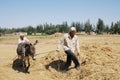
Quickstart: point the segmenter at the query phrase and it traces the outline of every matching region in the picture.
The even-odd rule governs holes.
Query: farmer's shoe
[[[33,60],[37,60],[36,59],[35,55],[34,57],[32,57]]]
[[[66,73],[68,70],[69,69],[64,69],[63,68],[62,73]]]
[[[80,66],[75,66],[75,67],[78,71],[80,68]]]
[[[62,73],[66,73],[68,71],[66,70],[62,70]]]

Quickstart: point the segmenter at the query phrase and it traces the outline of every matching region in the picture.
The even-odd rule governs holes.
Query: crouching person
[[[75,65],[75,68],[78,70],[80,68],[80,64],[77,58],[78,55],[79,56],[80,53],[79,44],[78,36],[74,34],[76,34],[76,28],[75,27],[71,27],[70,30],[70,32],[66,34],[60,39],[58,43],[57,50],[59,53],[61,44],[65,45],[64,46],[64,50],[67,55],[67,59],[65,65],[64,66],[63,73],[66,72],[71,64],[71,61],[73,61]],[[77,50],[77,57],[75,54],[74,53],[76,49]]]

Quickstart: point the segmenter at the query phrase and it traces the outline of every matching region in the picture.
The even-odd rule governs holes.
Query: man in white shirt
[[[20,37],[18,41],[18,43],[28,43],[30,41],[23,35],[25,34],[20,33]]]
[[[79,44],[78,36],[74,34],[76,34],[76,28],[75,27],[71,27],[70,32],[66,34],[60,39],[58,43],[57,50],[59,53],[61,44],[65,45],[64,46],[64,50],[67,55],[67,57],[66,64],[65,64],[63,72],[66,72],[71,64],[71,61],[73,61],[75,65],[75,68],[78,69],[80,68],[80,64],[75,54],[74,53],[75,50],[77,50],[77,55],[79,56],[80,53]]]
[[[18,57],[20,60],[22,54],[22,57],[24,57],[25,49],[25,44],[29,44],[29,40],[25,37],[23,33],[20,33],[20,36],[18,40],[18,44],[17,51]]]

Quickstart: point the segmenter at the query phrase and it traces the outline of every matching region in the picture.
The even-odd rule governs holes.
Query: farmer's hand
[[[61,51],[57,49],[56,51],[59,52]]]

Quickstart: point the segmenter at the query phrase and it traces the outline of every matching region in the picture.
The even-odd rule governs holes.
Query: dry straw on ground
[[[0,42],[0,80],[120,80],[120,36],[118,35],[111,35],[103,36],[105,35],[99,36],[89,36],[85,35],[87,36],[79,36],[80,41],[80,45],[81,53],[79,57],[78,58],[81,64],[81,66],[80,70],[78,70],[74,69],[74,64],[71,65],[68,72],[64,74],[61,73],[60,70],[62,68],[65,63],[66,55],[62,50],[60,53],[58,53],[54,51],[50,52],[49,51],[54,50],[56,49],[56,45],[59,38],[54,37],[50,38],[51,37],[46,38],[32,37],[27,37],[32,41],[30,42],[34,42],[37,38],[39,41],[38,45],[36,45],[36,51],[37,53],[41,53],[45,51],[47,52],[48,50],[48,53],[44,54],[41,54],[37,56],[36,55],[37,59],[36,61],[32,61],[32,58],[31,61],[30,74],[26,74],[17,68],[16,69],[12,67],[13,65],[13,61],[17,60],[16,59],[16,51],[17,41],[17,37],[7,38],[9,37],[2,38],[2,40]],[[60,69],[59,68],[60,65]]]

